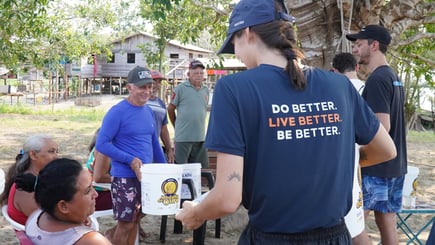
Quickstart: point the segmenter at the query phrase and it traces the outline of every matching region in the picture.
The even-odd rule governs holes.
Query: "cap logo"
[[[240,21],[235,23],[234,26],[235,27],[236,27],[245,23],[245,21],[243,20]]]
[[[148,71],[139,71],[138,74],[139,79],[142,79],[151,78],[151,73]]]

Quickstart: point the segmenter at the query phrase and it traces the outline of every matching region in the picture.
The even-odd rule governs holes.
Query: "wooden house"
[[[120,93],[125,92],[124,87],[128,73],[132,69],[137,65],[141,66],[150,67],[147,63],[140,47],[145,44],[149,44],[153,47],[157,37],[143,32],[139,32],[122,39],[116,40],[112,43],[112,50],[113,56],[109,59],[103,56],[98,56],[94,58],[94,62],[90,62],[86,59],[82,60],[79,64],[65,64],[65,71],[68,76],[78,76],[84,80],[84,88],[90,87],[91,92],[85,89],[84,93],[88,93],[99,92],[99,89],[107,93]],[[167,45],[164,52],[166,62],[164,65],[167,70],[163,72],[168,79],[175,80],[181,80],[186,78],[186,72],[189,62],[194,59],[210,57],[213,52],[193,45],[185,44],[175,41],[170,41]]]

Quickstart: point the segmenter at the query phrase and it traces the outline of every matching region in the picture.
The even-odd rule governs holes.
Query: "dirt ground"
[[[71,156],[84,163],[87,158],[88,153],[87,146],[95,129],[99,125],[97,124],[82,128],[78,132],[74,130],[67,130],[63,127],[55,128],[48,128],[38,124],[38,116],[0,114],[0,168],[6,170],[19,151],[25,138],[31,134],[41,132],[48,133],[56,139],[60,147],[63,156]],[[434,180],[435,172],[435,142],[426,143],[412,142],[408,142],[408,153],[409,165],[417,166],[420,170],[417,189],[417,199],[420,201],[431,202],[435,202],[435,184]],[[214,221],[208,221],[207,224],[206,244],[214,245],[215,244],[236,244],[240,234],[247,221],[246,212],[242,207],[237,213],[222,219],[222,229],[221,238],[214,238]],[[146,232],[151,235],[139,244],[160,244],[159,237],[161,217],[148,215],[142,219],[142,225]],[[182,234],[173,234],[173,216],[169,216],[168,221],[166,235],[166,244],[188,244],[192,242],[192,232],[184,230]],[[0,244],[5,245],[19,244],[10,225],[0,215]],[[374,245],[379,242],[379,235],[371,215],[367,223],[367,229]],[[422,215],[408,220],[412,227],[418,227],[433,216],[426,215]],[[100,231],[104,232],[107,229],[113,226],[114,222],[111,217],[99,218],[100,226]],[[27,127],[20,126],[21,118],[29,118],[35,122],[35,126]],[[3,125],[3,119],[12,117],[17,120],[17,125]],[[419,237],[424,241],[427,239],[429,230],[425,230]],[[405,237],[400,231],[401,244],[405,244]],[[110,107],[107,103],[103,103],[102,107],[106,108]],[[65,103],[65,106],[71,106],[71,103]],[[116,101],[111,98],[110,103]]]

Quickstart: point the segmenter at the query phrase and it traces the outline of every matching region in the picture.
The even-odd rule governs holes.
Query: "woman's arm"
[[[111,245],[112,243],[105,237],[100,233],[96,231],[91,232],[87,233],[80,238],[75,244],[78,245]]]
[[[183,208],[175,217],[176,219],[181,221],[188,229],[195,229],[202,225],[205,220],[209,220],[219,218],[236,212],[241,203],[242,197],[243,169],[243,157],[219,152],[217,154],[217,163],[216,182],[214,187],[210,190],[205,198],[198,204],[195,202],[187,201],[183,202]]]
[[[360,147],[360,160],[359,162],[361,167],[366,167],[380,163],[395,158],[397,155],[395,144],[386,130],[381,123],[375,136],[368,144]]]

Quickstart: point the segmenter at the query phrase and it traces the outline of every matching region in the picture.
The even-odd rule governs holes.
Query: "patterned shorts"
[[[112,193],[112,198],[114,217],[115,220],[127,222],[132,222],[136,221],[141,209],[141,192],[140,183],[137,178],[126,178],[114,177],[111,187]]]
[[[401,211],[402,203],[402,193],[404,181],[404,176],[393,178],[383,178],[363,175],[362,179],[363,201],[365,210],[372,210],[384,213],[397,213]]]

